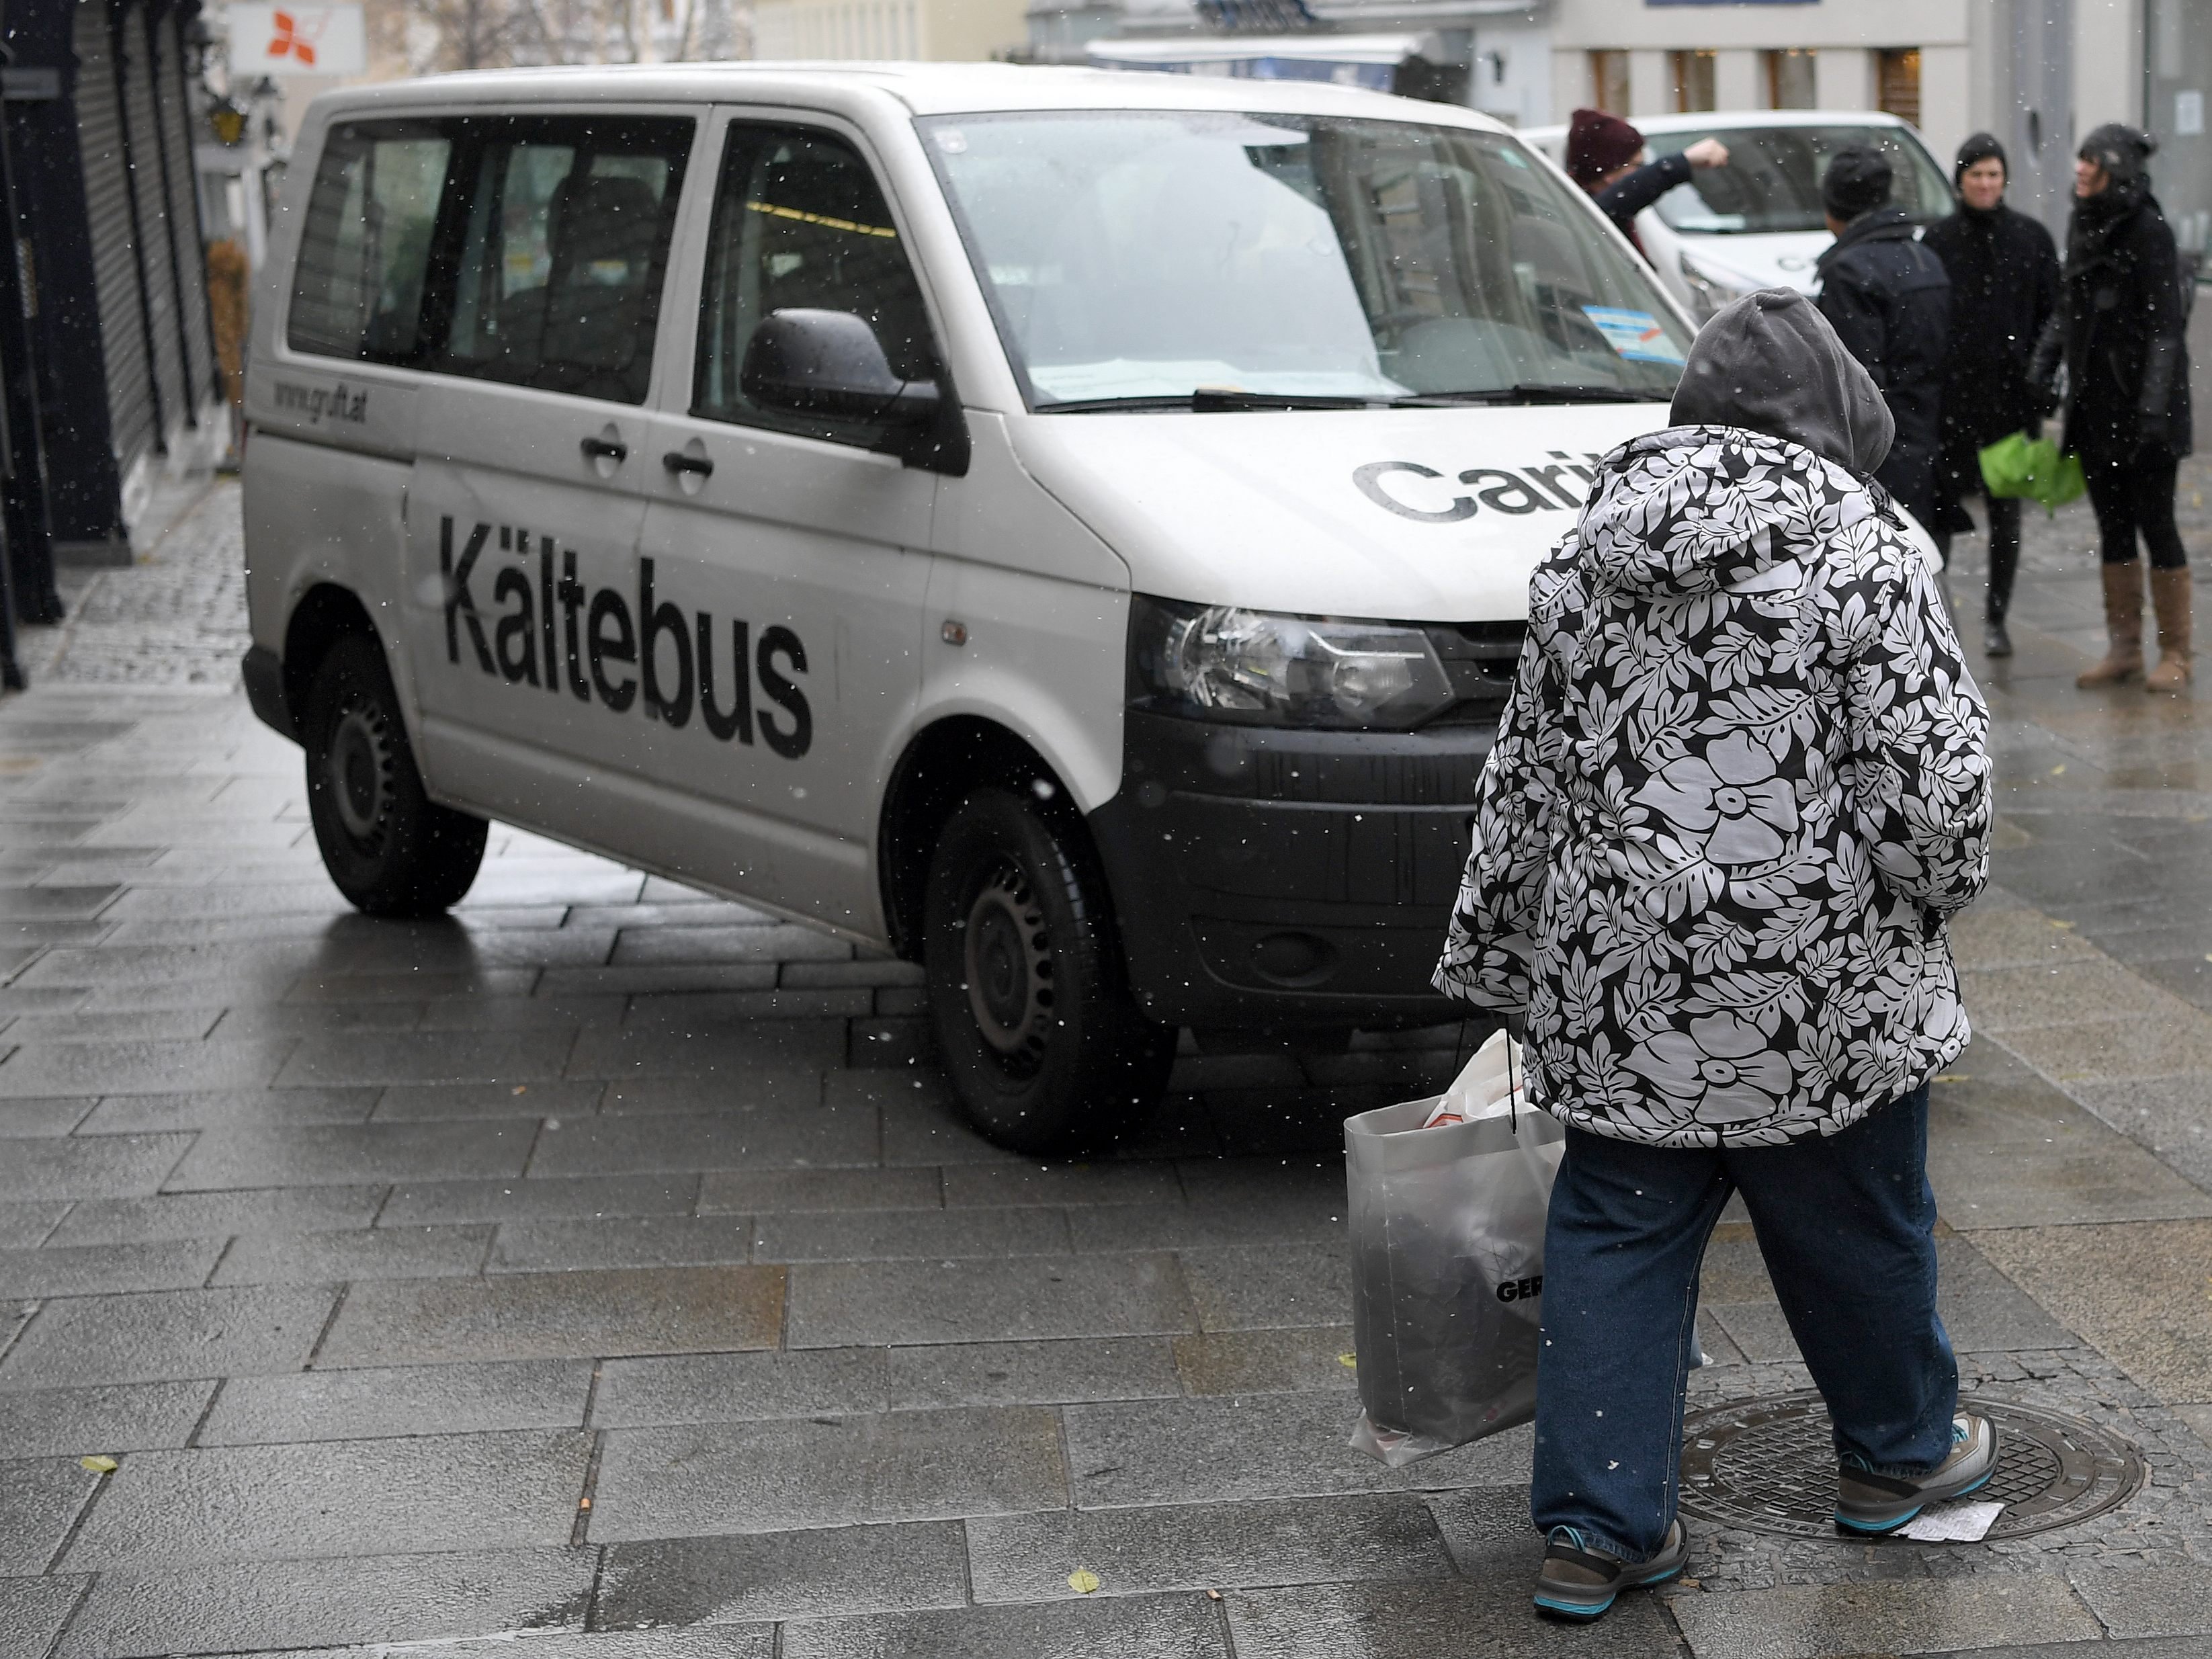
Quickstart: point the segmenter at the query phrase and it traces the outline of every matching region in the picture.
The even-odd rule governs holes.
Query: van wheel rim
[[[1016,866],[1003,863],[988,872],[970,906],[963,931],[966,988],[972,1017],[987,1045],[1012,1072],[1031,1072],[1042,1060],[1054,1018],[1053,958],[1044,913],[1028,879]]]
[[[389,717],[374,706],[358,703],[346,707],[335,726],[325,760],[326,784],[340,823],[349,836],[368,851],[374,852],[382,844],[390,809],[396,763]]]

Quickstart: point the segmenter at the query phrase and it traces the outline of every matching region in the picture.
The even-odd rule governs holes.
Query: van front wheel
[[[1065,828],[1004,791],[985,790],[968,798],[948,821],[933,852],[924,897],[925,954],[928,1001],[938,1044],[964,1114],[994,1143],[1030,1155],[1066,1155],[1097,1150],[1123,1137],[1149,1117],[1165,1086],[1174,1053],[1175,1030],[1146,1020],[1128,992],[1113,934],[1105,885],[1087,847]]]
[[[345,897],[365,914],[392,917],[422,917],[441,914],[465,895],[477,873],[487,842],[486,821],[429,800],[411,754],[396,693],[377,641],[355,634],[337,641],[318,666],[307,701],[302,732],[310,817],[325,869]]]

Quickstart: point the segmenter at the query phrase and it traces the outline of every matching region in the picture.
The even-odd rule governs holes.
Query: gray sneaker
[[[1673,1522],[1659,1550],[1646,1562],[1629,1564],[1610,1553],[1588,1547],[1577,1529],[1563,1526],[1552,1528],[1533,1601],[1539,1612],[1554,1618],[1579,1622],[1595,1620],[1610,1608],[1620,1590],[1662,1583],[1680,1575],[1686,1565],[1690,1547],[1680,1519]]]
[[[1985,1486],[1996,1470],[1999,1439],[1994,1425],[1987,1418],[1963,1413],[1953,1420],[1953,1451],[1936,1470],[1918,1477],[1887,1476],[1846,1462],[1838,1468],[1838,1496],[1833,1520],[1838,1529],[1863,1534],[1882,1534],[1895,1531],[1912,1520],[1928,1504],[1966,1496]]]

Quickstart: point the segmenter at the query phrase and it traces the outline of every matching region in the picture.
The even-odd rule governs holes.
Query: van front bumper
[[[1159,1022],[1205,1028],[1405,1027],[1450,1020],[1460,1010],[1431,987],[1468,852],[1475,784],[1493,735],[1489,725],[1445,726],[1408,733],[1340,732],[1215,725],[1130,710],[1126,718],[1123,789],[1088,819],[1112,890],[1133,989],[1146,1013]]]

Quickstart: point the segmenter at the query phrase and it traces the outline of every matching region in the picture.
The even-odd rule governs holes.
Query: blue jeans
[[[1576,1527],[1587,1544],[1638,1563],[1657,1553],[1675,1513],[1686,1381],[1698,1353],[1695,1328],[1699,1273],[1707,1242],[1732,1193],[1741,1192],[1784,1314],[1834,1423],[1837,1452],[1878,1473],[1910,1477],[1931,1471],[1950,1453],[1957,1392],[1956,1360],[1936,1310],[1935,1200],[1924,1173],[1928,1098],[1924,1085],[1832,1137],[1808,1135],[1780,1146],[1711,1149],[1651,1147],[1570,1129],[1548,1214],[1531,1511],[1537,1528]]]

